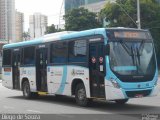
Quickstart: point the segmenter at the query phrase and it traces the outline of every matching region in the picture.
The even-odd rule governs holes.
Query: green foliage
[[[65,16],[64,14],[65,24],[65,29],[68,30],[79,31],[89,29],[100,27],[101,27],[101,25],[96,18],[97,18],[97,15],[95,13],[91,12],[90,13],[87,9],[81,8],[76,8],[78,9],[74,9],[70,11],[69,10]]]
[[[106,4],[104,9],[102,9],[100,15],[102,18],[106,18],[106,21],[109,21],[109,25],[106,27],[126,27],[137,28],[136,22],[137,18],[137,1],[135,0],[117,0],[117,2],[115,3],[108,3]],[[154,39],[156,50],[159,65],[160,67],[160,4],[157,3],[156,0],[140,0],[141,16],[141,25],[142,29],[149,29]]]
[[[54,33],[58,31],[55,29],[55,25],[53,23],[51,26],[47,26],[46,34]]]
[[[24,40],[26,40],[30,38],[29,32],[23,32],[23,36]]]
[[[54,24],[52,24],[52,25],[47,27],[47,29],[45,33],[48,34],[58,32],[65,31],[62,29],[56,29]]]

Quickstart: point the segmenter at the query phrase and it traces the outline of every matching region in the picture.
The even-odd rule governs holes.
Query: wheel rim
[[[29,94],[29,89],[28,85],[25,85],[24,88],[24,96],[26,96],[26,98]]]
[[[79,89],[78,92],[78,99],[80,100],[84,100],[86,98],[85,91],[84,89]]]

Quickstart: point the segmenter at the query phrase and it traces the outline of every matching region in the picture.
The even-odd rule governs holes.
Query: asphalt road
[[[102,102],[95,102],[89,107],[80,107],[76,104],[74,99],[73,98],[65,97],[56,97],[50,96],[44,97],[44,96],[34,100],[27,100],[22,97],[22,92],[20,91],[9,90],[9,89],[3,87],[0,82],[0,114],[47,114],[51,114],[51,116],[41,116],[41,118],[44,117],[49,117],[53,118],[53,117],[60,120],[62,119],[69,120],[73,119],[82,120],[83,117],[88,119],[92,119],[93,120],[98,118],[96,117],[100,117],[97,119],[106,119],[107,118],[111,120],[117,118],[117,120],[125,119],[134,120],[140,120],[142,119],[141,115],[150,114],[158,114],[160,115],[160,93],[158,96],[154,97],[150,97],[133,99],[129,100],[129,102],[125,105],[118,105],[111,102],[106,102],[108,103]],[[48,119],[46,118],[42,118],[46,120]],[[4,117],[2,116],[0,118],[1,119]],[[159,120],[160,120],[160,116],[159,116]]]

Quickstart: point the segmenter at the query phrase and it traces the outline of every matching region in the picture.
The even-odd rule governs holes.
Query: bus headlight
[[[114,87],[119,89],[120,87],[120,86],[117,81],[116,81],[112,79],[111,78],[111,82]]]

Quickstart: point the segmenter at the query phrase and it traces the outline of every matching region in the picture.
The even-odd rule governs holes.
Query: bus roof
[[[7,44],[3,46],[3,49],[10,48],[19,47],[23,46],[34,45],[43,43],[48,42],[59,40],[63,40],[75,38],[79,37],[88,36],[92,35],[101,34],[105,37],[106,36],[105,29],[106,28],[97,28],[95,29],[88,30],[82,31],[70,31],[50,34],[48,35],[46,35],[40,38],[27,41],[20,42],[16,43]]]
[[[61,32],[45,35],[44,36],[40,38],[27,41],[20,42],[16,43],[7,44],[3,46],[3,49],[10,48],[25,46],[34,45],[43,43],[48,42],[60,40],[65,40],[79,37],[88,36],[101,34],[102,35],[106,38],[106,29],[111,30],[111,29],[116,30],[125,30],[123,29],[130,30],[137,30],[139,29],[131,28],[125,28],[121,27],[117,27],[115,28],[99,28],[87,30],[81,31],[67,31]],[[143,29],[142,31],[144,31]]]

